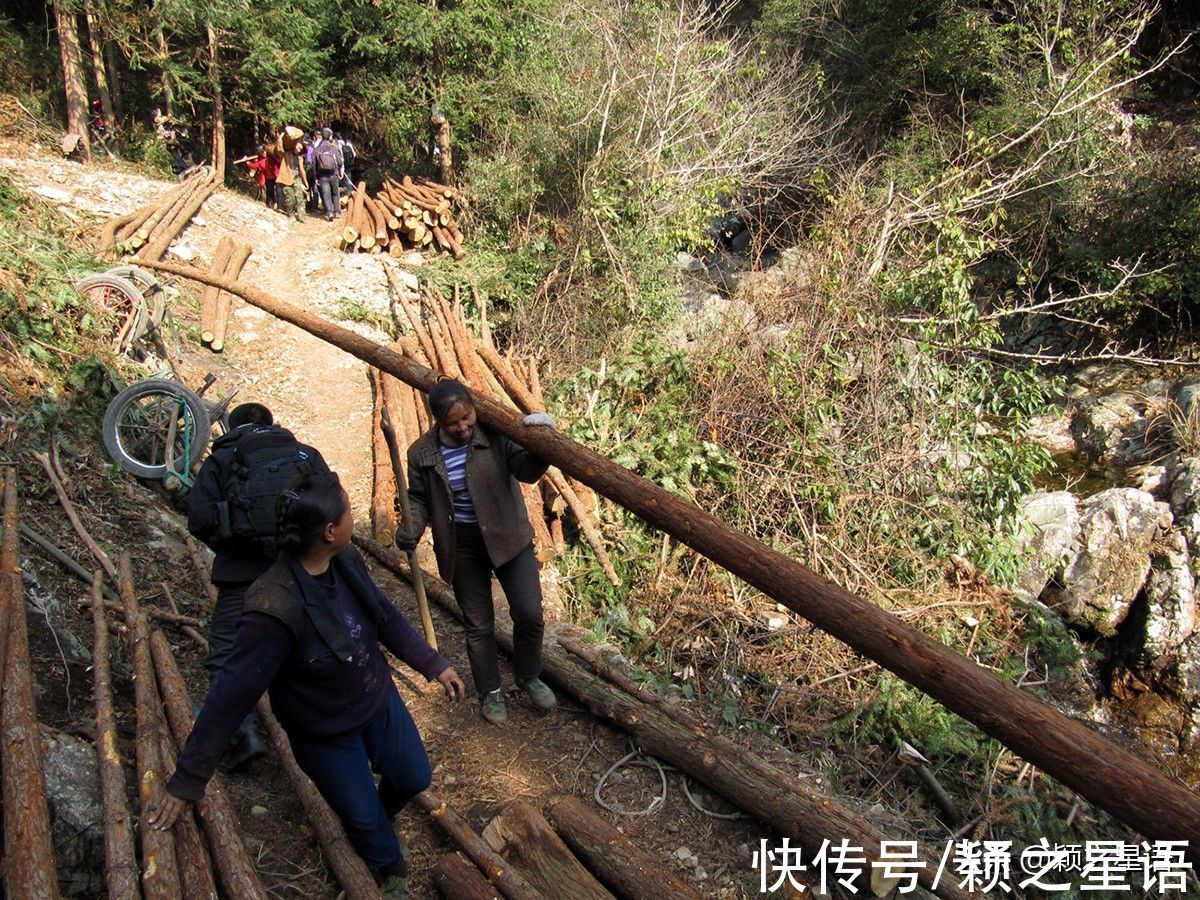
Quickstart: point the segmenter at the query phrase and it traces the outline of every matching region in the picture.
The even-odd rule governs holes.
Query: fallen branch
[[[48,456],[44,453],[33,451],[30,456],[41,465],[46,472],[68,519],[76,533],[92,553],[110,578],[117,581],[117,571],[110,558],[96,543],[81,522],[75,509],[56,474]]]
[[[20,534],[45,552],[49,557],[57,562],[67,571],[85,582],[90,583],[93,575],[49,540],[23,523],[20,526]],[[103,589],[103,596],[113,605],[119,606],[116,593],[106,586]]]

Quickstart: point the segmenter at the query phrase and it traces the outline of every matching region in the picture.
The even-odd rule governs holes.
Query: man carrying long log
[[[276,535],[276,504],[279,494],[301,473],[328,474],[330,469],[317,449],[298,442],[292,432],[275,424],[271,411],[259,403],[244,403],[234,408],[229,415],[230,431],[213,443],[212,453],[205,461],[188,496],[188,530],[216,553],[210,578],[219,591],[209,630],[209,652],[204,664],[214,681],[233,651],[234,641],[248,589],[274,563],[278,549]],[[225,767],[231,771],[240,771],[267,752],[258,732],[256,715],[252,712],[243,721],[225,756]]]
[[[504,589],[514,624],[513,666],[518,685],[538,709],[549,712],[557,704],[554,693],[541,679],[544,620],[538,564],[533,547],[533,534],[518,482],[534,483],[546,472],[547,464],[516,443],[477,424],[475,406],[468,388],[456,380],[440,381],[428,394],[435,424],[411,446],[408,456],[411,519],[396,531],[395,546],[411,553],[427,524],[431,525],[439,571],[452,584],[466,623],[467,650],[483,719],[500,726],[508,717],[499,673],[491,583],[493,571]],[[543,412],[525,417],[525,425],[554,427],[554,421]]]
[[[297,221],[303,221],[305,217],[306,198],[309,190],[309,186],[302,162],[297,153],[304,135],[303,130],[289,125],[280,134],[268,153],[269,157],[276,161],[278,167],[276,179],[283,211],[287,215],[293,215]]]

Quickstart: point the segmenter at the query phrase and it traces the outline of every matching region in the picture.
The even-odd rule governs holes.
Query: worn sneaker
[[[408,876],[392,875],[385,877],[380,887],[384,900],[406,900],[410,897]]]
[[[506,707],[502,691],[496,690],[486,694],[481,700],[481,714],[483,718],[492,724],[497,725],[503,724],[507,719]]]
[[[538,709],[548,711],[556,707],[556,697],[552,690],[539,678],[535,678],[528,681],[519,683],[519,685]]]

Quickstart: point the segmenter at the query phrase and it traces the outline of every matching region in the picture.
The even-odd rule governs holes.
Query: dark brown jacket
[[[518,480],[533,484],[547,471],[548,464],[512,440],[477,423],[471,440],[466,462],[467,483],[483,539],[493,566],[500,566],[512,560],[532,542],[533,536]],[[442,578],[449,582],[453,579],[455,559],[455,540],[452,499],[446,468],[438,444],[438,428],[436,424],[410,447],[408,455],[409,493],[413,521],[409,524],[409,533],[419,538],[427,524],[431,525],[438,567]]]

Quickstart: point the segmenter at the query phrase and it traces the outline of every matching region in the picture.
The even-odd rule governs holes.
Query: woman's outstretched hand
[[[465,695],[465,686],[461,679],[453,667],[448,667],[439,674],[436,679],[443,687],[446,693],[447,698],[455,702],[460,701]]]
[[[190,802],[169,793],[164,792],[162,801],[150,810],[147,820],[148,825],[153,829],[161,831],[169,830],[188,806]]]

